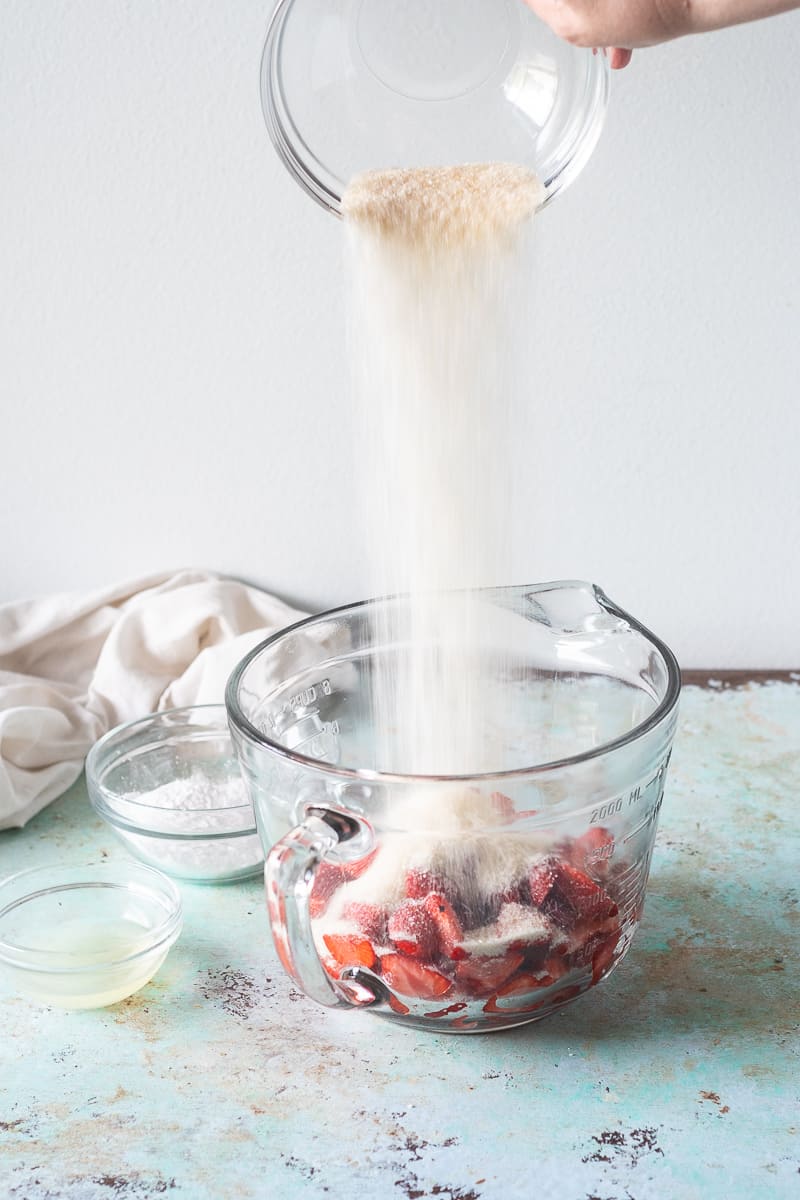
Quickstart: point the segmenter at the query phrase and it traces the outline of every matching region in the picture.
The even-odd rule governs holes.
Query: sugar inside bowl
[[[128,997],[144,986],[158,972],[182,927],[181,900],[176,886],[159,872],[135,862],[109,862],[71,865],[56,863],[17,873],[0,883],[0,971],[12,988],[41,1004],[74,1009],[102,1008]]]
[[[115,728],[96,743],[86,762],[87,785],[93,807],[137,858],[178,878],[199,883],[223,883],[259,874],[264,860],[252,806],[230,741],[224,705],[205,705],[166,711]]]

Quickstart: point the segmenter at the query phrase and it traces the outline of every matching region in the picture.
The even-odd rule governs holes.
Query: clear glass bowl
[[[381,771],[370,702],[370,681],[377,664],[403,648],[375,639],[375,615],[381,608],[407,606],[404,597],[366,602],[307,619],[272,637],[244,659],[229,679],[227,699],[233,737],[251,793],[265,849],[267,900],[274,943],[285,970],[309,995],[323,1005],[364,1007],[389,1019],[439,1031],[491,1031],[543,1018],[601,982],[626,954],[640,919],[677,715],[681,674],[671,650],[591,583],[570,582],[492,589],[477,593],[488,654],[497,662],[483,708],[497,748],[497,771],[472,777],[412,776]]]
[[[181,898],[174,884],[155,870],[133,862],[106,862],[73,866],[56,863],[17,873],[0,883],[0,967],[12,987],[41,1004],[73,1009],[102,1007],[118,1002],[142,988],[157,972],[182,929]]]
[[[279,0],[269,28],[261,65],[262,104],[270,136],[284,164],[309,195],[328,210],[340,216],[343,190],[356,173],[375,168],[437,166],[482,162],[512,162],[531,167],[545,186],[545,204],[577,176],[593,151],[602,128],[608,97],[608,65],[604,54],[574,47],[556,37],[521,0]]]
[[[225,883],[259,874],[264,860],[252,809],[230,738],[224,705],[204,705],[166,711],[115,728],[97,742],[86,759],[87,788],[94,808],[136,857],[182,880],[200,883]]]

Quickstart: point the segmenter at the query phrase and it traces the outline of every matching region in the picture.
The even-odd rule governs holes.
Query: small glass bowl
[[[204,705],[164,711],[115,728],[97,742],[86,759],[86,780],[92,806],[135,856],[179,879],[200,883],[223,883],[261,874],[263,855],[252,806],[230,740],[224,705]]]
[[[507,162],[529,166],[544,185],[544,205],[573,180],[585,165],[600,136],[608,101],[609,73],[606,55],[575,47],[557,37],[521,0],[310,0],[278,0],[268,31],[261,66],[262,105],[270,137],[285,166],[309,195],[330,212],[341,216],[343,192],[354,175],[369,169],[455,165],[460,163]]]
[[[140,990],[159,970],[182,927],[181,898],[174,884],[159,872],[133,862],[104,862],[72,866],[56,863],[20,872],[0,882],[0,967],[13,987],[41,1004],[73,1009],[106,1007]]]

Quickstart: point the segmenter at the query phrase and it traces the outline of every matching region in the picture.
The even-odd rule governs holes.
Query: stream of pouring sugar
[[[344,196],[351,294],[350,333],[360,444],[357,448],[371,595],[409,595],[411,603],[378,616],[372,633],[377,643],[398,648],[382,656],[372,679],[371,717],[376,739],[373,767],[405,774],[469,775],[503,769],[499,721],[513,723],[515,713],[497,710],[496,689],[514,668],[486,649],[485,608],[477,597],[452,591],[510,583],[511,467],[519,390],[519,349],[530,277],[531,219],[543,195],[541,184],[529,170],[504,163],[444,168],[376,171],[355,177]],[[508,706],[515,689],[504,690]]]

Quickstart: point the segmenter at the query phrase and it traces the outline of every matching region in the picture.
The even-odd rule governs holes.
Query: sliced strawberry
[[[522,964],[524,956],[521,952],[510,952],[502,956],[489,958],[481,957],[471,958],[457,964],[455,971],[456,984],[459,990],[475,998],[482,998],[494,994],[514,974]]]
[[[321,862],[317,868],[309,899],[309,911],[312,918],[320,917],[325,911],[334,893],[345,881],[345,877],[341,867],[327,862]]]
[[[441,888],[441,880],[430,871],[421,868],[413,867],[406,872],[405,887],[406,895],[411,899],[424,899],[428,894]]]
[[[379,848],[375,847],[372,851],[360,858],[346,861],[338,866],[346,880],[354,880],[360,877],[373,862],[378,852]]]
[[[390,992],[388,994],[388,1001],[389,1005],[394,1012],[399,1015],[405,1015],[409,1013],[409,1007]]]
[[[324,934],[323,940],[332,957],[342,966],[360,966],[373,969],[377,963],[377,957],[373,948],[368,940],[355,935],[339,934]]]
[[[563,956],[557,955],[552,955],[545,959],[543,965],[543,972],[550,976],[553,981],[556,981],[568,973],[569,968]]]
[[[459,961],[468,957],[463,945],[464,937],[464,930],[451,904],[441,893],[430,893],[423,902],[437,930],[439,946],[441,953],[455,961]]]
[[[617,906],[603,888],[571,864],[562,862],[559,866],[556,886],[560,897],[564,899],[577,915],[584,918],[604,919],[617,913]]]
[[[343,969],[342,965],[334,958],[329,954],[324,954],[320,956],[322,964],[326,972],[334,979],[339,979]]]
[[[387,925],[388,937],[400,953],[427,961],[433,959],[438,952],[439,936],[437,927],[425,900],[404,900],[389,916]]]
[[[515,806],[513,801],[510,797],[499,791],[491,792],[490,801],[500,821],[507,823],[513,820],[515,815]]]
[[[546,973],[534,973],[526,972],[515,975],[496,991],[499,998],[523,993],[550,986],[554,981],[553,977]]]
[[[579,837],[570,841],[566,849],[565,856],[571,864],[580,870],[590,868],[596,874],[605,875],[607,871],[612,849],[614,844],[614,836],[606,827],[594,826]]]
[[[557,860],[551,858],[538,861],[531,866],[528,877],[528,881],[531,901],[534,906],[540,907],[550,895],[558,876],[558,870],[559,864]]]
[[[387,913],[383,906],[365,901],[350,901],[344,905],[342,912],[343,919],[354,924],[363,935],[375,944],[385,943],[387,936]]]
[[[499,1015],[507,1015],[526,1014],[534,1011],[542,1007],[549,1002],[545,999],[539,1000],[531,1004],[519,1006],[505,1006],[500,1007],[498,1004],[498,996],[494,995],[483,1005],[483,1011],[488,1014]]]
[[[404,995],[421,999],[434,999],[444,995],[452,989],[452,982],[437,971],[403,955],[397,954],[387,954],[382,957],[381,964],[382,975],[388,985]]]
[[[618,926],[606,933],[600,943],[595,949],[592,958],[592,981],[595,985],[608,971],[615,959],[615,954],[622,932]]]

